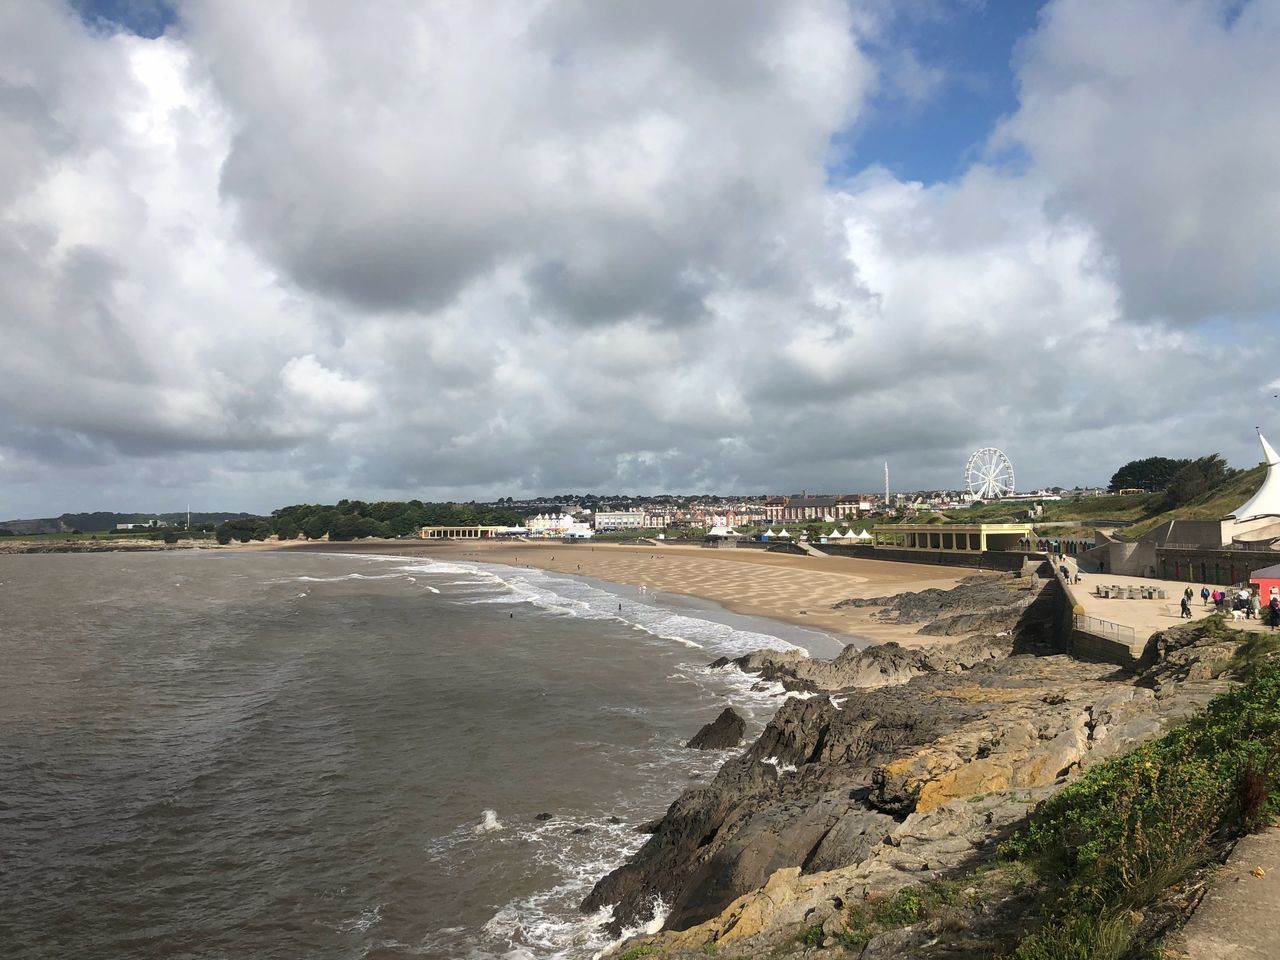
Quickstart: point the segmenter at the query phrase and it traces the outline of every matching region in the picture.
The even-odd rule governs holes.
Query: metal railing
[[[1076,630],[1131,645],[1135,642],[1136,635],[1133,627],[1081,614],[1073,614],[1073,625]]]
[[[1208,547],[1201,545],[1167,542],[1158,548],[1190,551],[1207,554],[1231,552],[1254,552],[1280,554],[1271,544],[1252,543],[1248,544],[1234,543],[1228,545]]]

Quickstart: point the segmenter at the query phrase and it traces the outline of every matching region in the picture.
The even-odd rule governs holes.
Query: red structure
[[[1255,571],[1250,578],[1250,582],[1257,587],[1261,602],[1264,607],[1268,604],[1272,596],[1280,596],[1280,563]]]

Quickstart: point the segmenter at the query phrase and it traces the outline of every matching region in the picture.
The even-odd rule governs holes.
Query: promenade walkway
[[[1165,948],[1164,955],[1169,960],[1276,960],[1280,955],[1280,828],[1272,828],[1264,832],[1243,838],[1236,846],[1226,863],[1217,873],[1208,892],[1184,928],[1173,936]]]
[[[1087,616],[1132,627],[1138,640],[1143,641],[1153,633],[1185,621],[1180,617],[1180,603],[1185,583],[1147,578],[1120,576],[1112,574],[1087,574],[1082,582],[1072,587],[1075,598]],[[1099,585],[1142,586],[1161,588],[1166,591],[1166,599],[1120,599],[1099,597],[1096,592]],[[1213,605],[1204,606],[1198,593],[1203,584],[1193,584],[1194,596],[1191,602],[1192,619],[1200,619],[1216,611]],[[1230,623],[1233,628],[1252,630],[1270,630],[1269,626],[1253,619]],[[1230,590],[1225,586],[1216,586],[1217,589]],[[1215,585],[1209,584],[1210,590],[1215,589]]]

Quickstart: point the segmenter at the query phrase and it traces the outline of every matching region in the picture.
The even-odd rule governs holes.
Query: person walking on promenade
[[[1252,619],[1261,621],[1261,602],[1258,593],[1252,593],[1249,600],[1250,608],[1250,615]]]
[[[1184,591],[1184,598],[1187,602],[1189,604],[1193,596],[1193,592],[1192,588],[1188,585]]]
[[[1210,592],[1207,586],[1203,586],[1200,592],[1202,600],[1202,605],[1207,607],[1210,594]]]
[[[1181,600],[1181,618],[1190,619],[1192,616],[1188,596],[1184,594]]]
[[[1273,596],[1268,604],[1271,621],[1271,627],[1273,631],[1280,625],[1280,597]]]

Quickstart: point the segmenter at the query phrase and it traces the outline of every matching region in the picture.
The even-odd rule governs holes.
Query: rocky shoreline
[[[998,843],[1040,802],[1092,764],[1134,747],[1202,707],[1226,686],[1213,667],[1231,654],[1230,646],[1171,629],[1154,645],[1155,663],[1137,672],[1069,658],[1058,632],[1064,598],[1056,581],[1030,574],[971,577],[955,588],[847,602],[877,608],[876,616],[920,624],[922,635],[965,636],[945,644],[908,649],[895,644],[847,649],[832,661],[811,660],[801,654],[763,651],[712,666],[743,670],[802,694],[786,700],[755,742],[725,763],[710,783],[687,789],[654,825],[646,845],[627,863],[602,879],[581,906],[586,912],[613,905],[615,931],[654,919],[655,910],[665,911],[662,933],[641,942],[646,956],[685,956],[723,949],[731,956],[751,956],[795,947],[797,931],[826,931],[804,949],[833,944],[849,907],[989,862]],[[851,955],[864,957],[953,955],[913,952],[899,939],[865,944]]]

